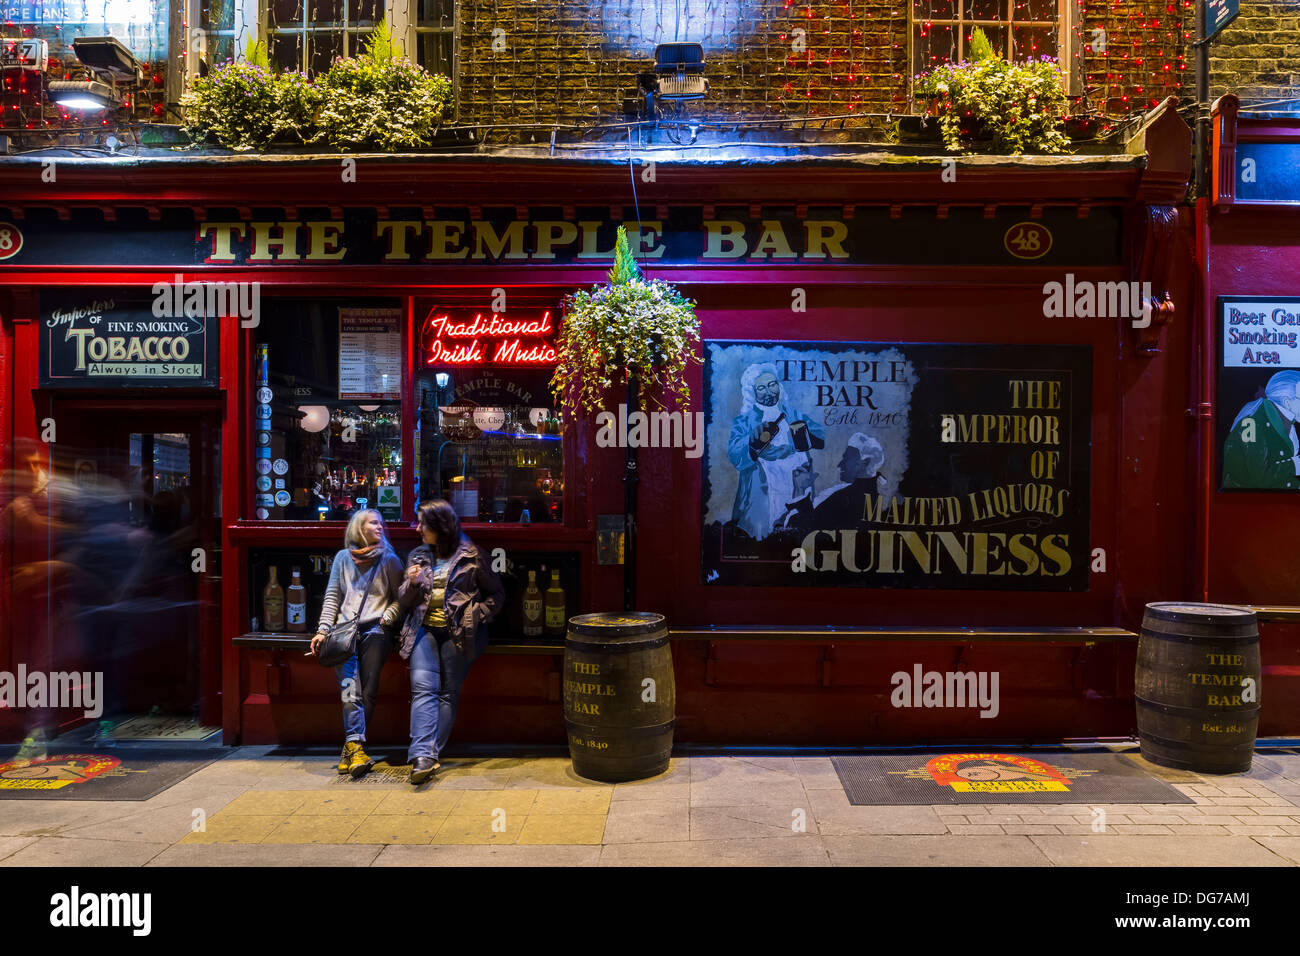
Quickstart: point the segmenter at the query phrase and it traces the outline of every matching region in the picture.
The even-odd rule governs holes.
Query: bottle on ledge
[[[552,570],[550,578],[550,585],[545,594],[545,633],[547,637],[561,638],[565,636],[567,622],[565,593],[560,584],[560,575],[558,570]]]
[[[306,631],[306,590],[301,581],[301,570],[297,567],[293,567],[291,584],[287,591],[287,631],[301,633]]]
[[[523,593],[522,599],[523,621],[523,635],[530,637],[539,637],[543,635],[544,612],[543,607],[543,595],[537,584],[535,570],[528,570],[528,583]]]
[[[272,566],[269,570],[269,580],[263,591],[263,623],[266,631],[273,632],[283,631],[285,627],[285,597],[283,588],[278,582],[278,567]]]

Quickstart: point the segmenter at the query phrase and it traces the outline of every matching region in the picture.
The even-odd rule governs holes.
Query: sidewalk
[[[449,758],[433,782],[417,791],[406,783],[406,768],[385,768],[358,782],[336,775],[333,755],[275,756],[267,746],[218,750],[225,756],[150,800],[139,802],[0,799],[0,866],[196,866],[551,865],[970,866],[1300,866],[1300,750],[1270,749],[1266,759],[1283,770],[1279,775],[1198,776],[1201,782],[1174,785],[1196,801],[1187,805],[1107,805],[1104,830],[1094,833],[1095,808],[1083,805],[852,806],[827,756],[686,756],[674,759],[667,774],[653,780],[610,785],[578,779],[564,757]]]

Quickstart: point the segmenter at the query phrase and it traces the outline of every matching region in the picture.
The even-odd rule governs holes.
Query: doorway
[[[79,670],[103,673],[103,719],[119,726],[169,728],[220,724],[220,670],[219,617],[220,569],[219,408],[214,402],[143,399],[126,402],[55,398],[52,412],[59,429],[52,462],[63,533],[51,547],[51,560],[69,560],[75,567],[74,605],[63,616],[71,624],[60,637],[59,659],[80,662]]]

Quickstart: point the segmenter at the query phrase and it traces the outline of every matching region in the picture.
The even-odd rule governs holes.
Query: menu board
[[[339,398],[343,400],[400,400],[401,368],[402,357],[400,323],[403,312],[397,309],[339,308]]]

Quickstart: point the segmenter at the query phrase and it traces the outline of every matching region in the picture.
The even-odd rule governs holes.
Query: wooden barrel
[[[1250,770],[1259,717],[1260,655],[1256,613],[1239,607],[1205,604],[1155,603],[1147,605],[1141,630],[1135,676],[1135,690],[1140,747],[1144,758],[1160,765],[1208,773],[1232,773]]]
[[[675,710],[675,682],[667,631],[663,615],[643,612],[581,614],[570,619],[565,643],[563,701],[570,751],[575,772],[584,777],[609,782],[643,779],[666,771],[672,747]]]

